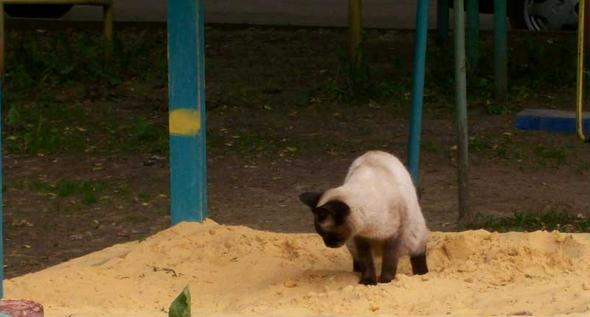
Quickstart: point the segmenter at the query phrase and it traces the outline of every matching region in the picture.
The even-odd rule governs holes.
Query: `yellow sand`
[[[193,299],[193,316],[222,315],[412,315],[503,315],[529,312],[536,316],[590,312],[590,235],[547,232],[497,234],[481,230],[458,233],[432,233],[428,248],[430,272],[427,276],[412,276],[407,257],[401,260],[398,278],[393,283],[367,287],[357,285],[358,276],[350,271],[352,264],[346,249],[327,249],[316,235],[270,233],[242,227],[222,226],[208,220],[204,225],[184,223],[142,241],[118,245],[33,274],[22,276],[5,282],[5,296],[10,299],[30,299],[44,304],[47,317],[85,316],[164,317],[171,301],[189,284]]]

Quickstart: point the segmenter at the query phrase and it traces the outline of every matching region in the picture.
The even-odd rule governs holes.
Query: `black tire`
[[[7,4],[5,7],[5,11],[8,16],[15,18],[43,18],[54,19],[61,18],[70,11],[73,6],[74,5],[14,5]]]

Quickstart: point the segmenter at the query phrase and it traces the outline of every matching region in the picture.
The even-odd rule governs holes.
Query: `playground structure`
[[[590,120],[588,120],[588,114],[583,112],[584,98],[584,91],[588,87],[583,83],[586,76],[586,61],[585,52],[590,50],[590,35],[586,32],[590,27],[590,7],[583,1],[579,1],[578,18],[577,49],[576,90],[576,99],[575,112],[544,109],[526,109],[517,114],[516,119],[516,128],[524,130],[539,130],[553,132],[572,133],[576,133],[579,138],[586,143],[590,142],[590,139],[584,131],[590,130]]]
[[[169,85],[169,110],[172,225],[185,221],[202,222],[207,216],[207,181],[205,102],[204,32],[203,5],[202,0],[188,0],[186,1],[169,1],[168,13]],[[477,63],[478,53],[477,1],[467,0],[467,43],[465,43],[465,22],[463,10],[456,10],[454,22],[455,72],[457,104],[457,119],[459,159],[458,173],[460,217],[467,217],[469,212],[467,171],[468,167],[466,67]],[[418,186],[420,141],[427,42],[428,0],[417,0],[416,41],[414,60],[414,74],[412,90],[412,110],[408,151],[408,159],[409,169],[416,184]],[[496,84],[496,97],[500,100],[505,97],[507,87],[506,0],[494,0],[496,21],[495,28],[496,56],[495,60]],[[350,42],[350,55],[356,53],[362,37],[361,10],[361,0],[349,0]],[[448,0],[439,0],[439,16],[448,16]],[[444,17],[440,22],[438,35],[444,38],[448,33],[448,24],[445,32]],[[457,0],[455,5],[461,8],[464,4],[463,0]],[[0,42],[3,48],[4,33]]]
[[[202,222],[207,216],[206,110],[205,104],[204,29],[203,0],[188,0],[184,1],[168,1],[169,107],[171,216],[172,225],[185,221]],[[419,158],[426,57],[429,0],[418,0],[417,5],[413,80],[412,93],[410,135],[408,150],[408,166],[414,181],[418,187]],[[469,217],[469,210],[467,170],[468,166],[467,145],[465,37],[464,10],[455,10],[455,67],[459,156],[458,176],[459,180],[459,218]],[[496,95],[499,100],[506,94],[506,0],[494,0],[496,47]],[[350,50],[351,58],[357,52],[362,38],[361,0],[349,0]],[[467,49],[471,58],[477,60],[479,30],[477,0],[467,0],[468,34]],[[101,5],[105,6],[105,37],[108,46],[112,35],[112,0],[50,0],[56,4],[71,3],[80,4]],[[438,7],[439,23],[439,35],[444,39],[448,33],[448,0],[439,0]],[[0,0],[4,3],[38,3],[45,0]],[[4,33],[1,29],[0,48],[4,47]],[[456,7],[463,7],[463,0],[457,0]],[[5,60],[0,54],[0,67]]]

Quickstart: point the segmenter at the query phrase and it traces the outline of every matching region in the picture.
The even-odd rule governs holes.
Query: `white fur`
[[[374,245],[373,250],[377,251],[380,242],[395,235],[399,241],[398,256],[417,255],[425,251],[428,235],[428,230],[418,202],[417,194],[410,175],[404,165],[393,155],[379,151],[369,151],[355,160],[350,167],[343,185],[325,192],[318,204],[318,207],[332,200],[338,199],[348,204],[351,209],[350,222],[356,235],[372,240]],[[353,241],[349,240],[346,245],[354,257],[356,253]]]

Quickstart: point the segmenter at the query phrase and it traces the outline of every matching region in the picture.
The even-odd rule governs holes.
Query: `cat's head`
[[[307,192],[300,195],[299,198],[303,203],[309,207],[314,215],[314,224],[316,231],[322,238],[326,246],[332,248],[337,248],[343,246],[348,240],[352,238],[353,231],[349,221],[350,212],[350,208],[347,204],[340,200],[331,200],[321,206],[317,205],[323,193],[311,192]]]

